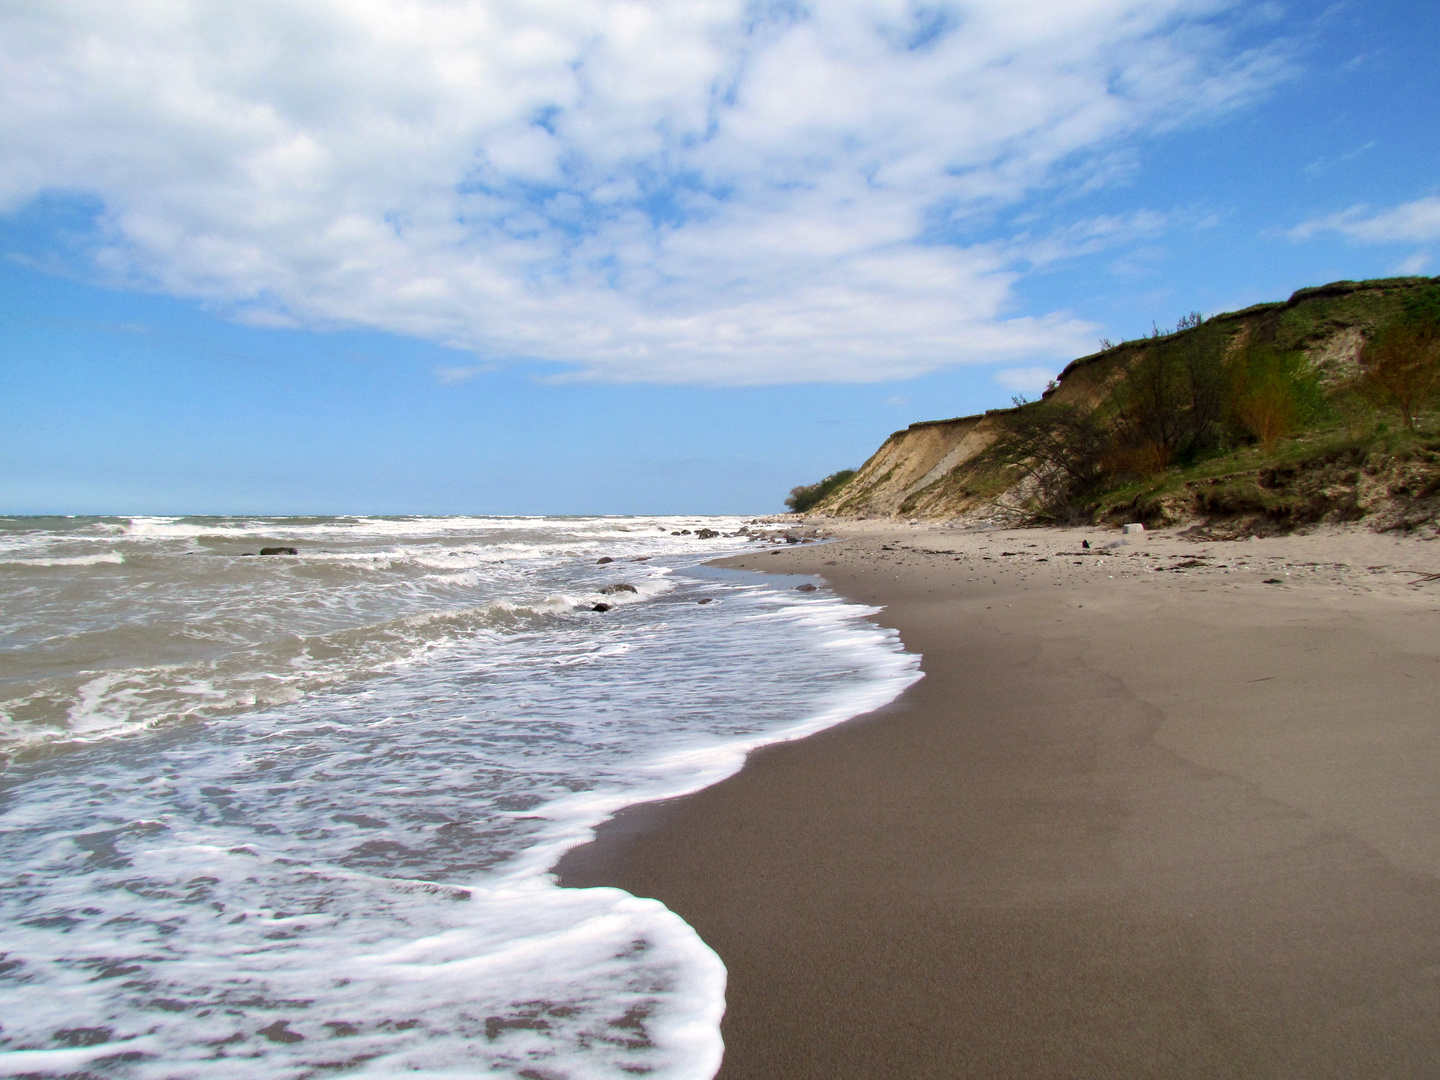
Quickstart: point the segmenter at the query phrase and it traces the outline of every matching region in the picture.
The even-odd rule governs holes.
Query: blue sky
[[[1440,273],[1440,168],[1433,103],[1440,99],[1440,8],[1433,4],[1226,3],[1219,0],[988,0],[926,5],[889,0],[829,3],[257,0],[240,6],[197,0],[48,0],[0,12],[0,431],[0,513],[746,513],[775,511],[789,487],[859,463],[892,431],[914,420],[974,413],[1035,389],[1073,357],[1196,310],[1212,315],[1338,278]]]

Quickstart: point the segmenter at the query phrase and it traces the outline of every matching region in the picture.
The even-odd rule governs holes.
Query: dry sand
[[[848,527],[846,541],[727,559],[731,567],[821,574],[840,593],[875,605],[922,659],[926,676],[890,707],[810,738],[757,751],[732,779],[681,801],[629,810],[558,867],[565,885],[611,884],[666,902],[716,949],[730,971],[724,1080],[999,1077],[1432,1077],[1440,1075],[1440,581],[1409,582],[1440,569],[1440,544],[1345,531],[1279,539],[1197,544],[1156,533],[1118,546],[1115,531],[967,532],[937,528]]]

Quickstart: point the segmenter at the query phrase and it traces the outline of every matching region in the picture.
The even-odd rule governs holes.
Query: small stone
[[[597,603],[590,609],[595,612],[605,612],[611,610],[611,605],[604,603]]]
[[[709,604],[714,602],[713,598],[701,598],[696,602],[701,605]]]
[[[817,586],[810,583],[805,583],[795,587],[795,591],[808,592],[812,592],[817,590]]]
[[[598,559],[597,561],[597,565],[601,565],[610,563],[615,561],[612,557],[606,556]]]
[[[635,586],[625,583],[617,583],[605,587],[600,590],[601,594],[612,595],[620,593],[639,593]]]
[[[292,556],[298,554],[298,550],[293,547],[277,547],[262,547],[259,554],[263,556],[284,555],[288,555]]]

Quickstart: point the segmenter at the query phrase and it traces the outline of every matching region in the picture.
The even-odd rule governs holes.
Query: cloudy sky
[[[1440,98],[1440,8],[1431,3],[1227,2],[1223,0],[819,0],[248,0],[10,0],[0,4],[1,512],[757,512],[775,510],[788,487],[861,462],[888,432],[914,420],[971,413],[1035,390],[1070,359],[1196,310],[1210,315],[1334,279],[1440,272],[1440,160],[1432,104]]]

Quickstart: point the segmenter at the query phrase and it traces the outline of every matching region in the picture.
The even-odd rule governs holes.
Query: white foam
[[[84,556],[23,558],[7,560],[0,560],[0,565],[31,566],[35,567],[88,566],[107,564],[117,565],[124,563],[125,559],[119,552],[110,552]]]

